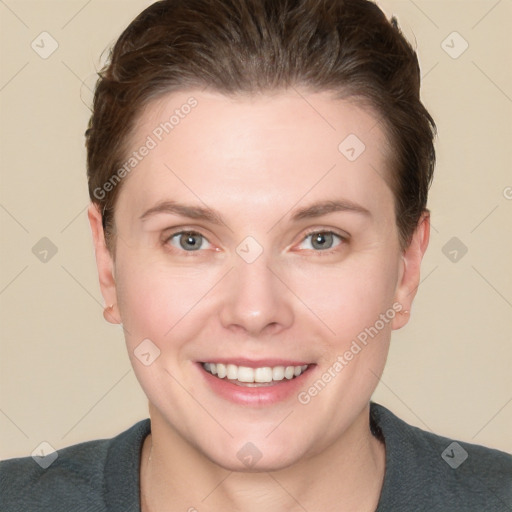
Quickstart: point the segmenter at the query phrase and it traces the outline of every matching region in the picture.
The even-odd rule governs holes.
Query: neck
[[[177,510],[243,510],[247,512],[276,509],[289,512],[309,510],[374,512],[377,508],[385,470],[385,446],[370,433],[368,404],[351,427],[335,443],[321,453],[301,460],[289,467],[272,472],[233,472],[220,467],[195,449],[175,431],[153,410],[151,415],[152,423],[152,433],[144,442],[140,469],[141,475],[142,512],[171,512]]]

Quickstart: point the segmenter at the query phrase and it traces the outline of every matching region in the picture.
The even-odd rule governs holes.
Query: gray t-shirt
[[[374,435],[384,440],[386,447],[386,466],[384,482],[377,512],[512,512],[512,456],[506,453],[476,445],[459,442],[429,433],[405,423],[385,408],[372,402],[370,410],[370,425]],[[92,441],[72,446],[58,451],[58,456],[45,470],[31,457],[7,460],[0,463],[0,512],[140,512],[139,499],[139,468],[142,443],[150,431],[150,420],[146,419],[112,439]]]

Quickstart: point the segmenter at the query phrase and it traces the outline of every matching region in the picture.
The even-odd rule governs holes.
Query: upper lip
[[[204,363],[220,363],[225,365],[230,364],[252,368],[254,368],[284,366],[284,367],[291,366],[296,366],[311,365],[312,363],[306,361],[300,360],[278,359],[273,358],[253,360],[245,358],[220,358],[209,358],[202,361]]]

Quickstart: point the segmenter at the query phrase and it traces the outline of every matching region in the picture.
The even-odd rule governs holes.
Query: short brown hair
[[[420,72],[416,53],[403,36],[394,18],[390,22],[375,4],[367,0],[162,0],[145,9],[124,31],[111,50],[107,65],[100,71],[94,98],[93,110],[86,136],[88,181],[90,198],[102,210],[107,244],[114,230],[113,211],[122,183],[103,194],[96,192],[115,175],[129,151],[129,138],[135,129],[141,111],[151,101],[173,91],[195,88],[207,88],[227,95],[273,91],[299,86],[315,92],[332,91],[345,98],[353,98],[373,107],[384,124],[393,154],[390,166],[390,185],[395,197],[396,220],[402,249],[406,247],[426,205],[435,162],[434,138],[436,130],[434,122],[420,100]]]

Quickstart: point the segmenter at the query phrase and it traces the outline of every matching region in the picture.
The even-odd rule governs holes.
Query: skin
[[[115,304],[106,318],[115,323],[122,323],[133,368],[148,399],[153,432],[144,443],[141,467],[143,510],[295,510],[375,511],[385,472],[385,446],[369,433],[369,401],[384,368],[392,330],[401,328],[408,320],[408,314],[397,314],[307,405],[299,402],[296,394],[278,404],[241,406],[216,395],[201,377],[197,362],[230,357],[281,358],[305,361],[313,365],[301,390],[307,390],[349,348],[354,339],[396,303],[409,311],[419,282],[421,260],[429,242],[429,214],[422,215],[408,248],[401,250],[395,218],[393,193],[387,185],[389,144],[375,113],[346,100],[335,99],[329,94],[291,90],[271,94],[231,98],[209,91],[175,92],[150,105],[141,116],[131,143],[136,150],[162,121],[193,96],[199,104],[137,166],[123,181],[115,212],[115,260],[105,245],[100,213],[93,204],[89,210],[102,295],[107,305]],[[224,225],[165,212],[140,220],[145,211],[166,200],[214,209],[222,217]],[[293,221],[296,210],[324,200],[351,201],[369,212],[339,211]],[[352,163],[337,148],[349,134],[355,134],[367,147]],[[248,235],[254,238],[264,251],[253,263],[246,263],[235,250]],[[148,337],[160,350],[160,356],[147,367],[133,355],[137,346]],[[198,251],[185,251],[173,233],[190,229],[206,237]],[[236,455],[249,440],[263,455],[253,468],[246,467]],[[312,245],[311,232],[333,232],[346,238],[333,237],[329,250]]]

